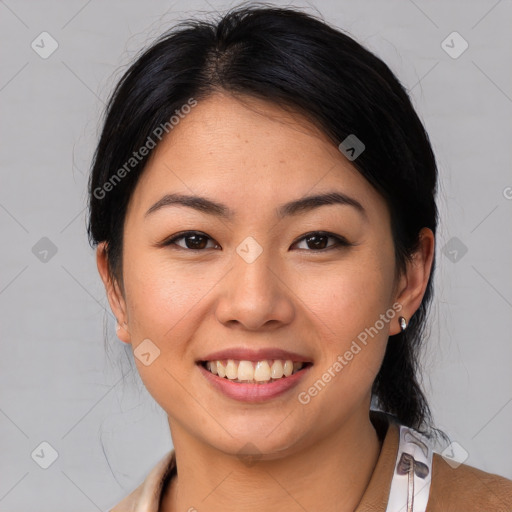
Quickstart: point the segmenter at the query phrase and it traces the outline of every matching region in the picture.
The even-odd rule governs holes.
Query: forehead
[[[221,94],[217,94],[199,102],[190,112],[179,121],[153,152],[140,179],[132,198],[131,210],[147,209],[165,193],[195,194],[219,199],[235,212],[253,214],[268,205],[269,209],[293,199],[307,195],[335,190],[356,197],[368,211],[374,209],[377,216],[382,216],[386,207],[383,199],[343,155],[326,135],[302,116],[288,112],[272,104],[248,97],[240,99]]]

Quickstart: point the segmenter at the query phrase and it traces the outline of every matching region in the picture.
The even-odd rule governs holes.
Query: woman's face
[[[237,454],[247,443],[264,456],[277,457],[320,441],[354,418],[368,417],[371,387],[381,363],[389,335],[398,333],[398,314],[409,317],[399,294],[403,280],[397,279],[389,213],[384,201],[332,143],[303,119],[260,101],[246,98],[247,105],[229,96],[215,95],[196,104],[154,151],[129,203],[124,226],[123,263],[124,294],[108,295],[116,316],[126,327],[118,331],[119,338],[133,345],[137,367],[145,386],[168,415],[171,430],[184,430],[197,441],[226,453]],[[254,374],[264,382],[273,374],[277,380],[267,383],[238,383],[205,370],[202,362],[222,360],[229,375],[247,379]],[[277,378],[289,365],[285,360],[308,363],[304,369],[290,377]],[[347,196],[353,204],[326,200],[307,202],[308,198],[325,194]],[[177,196],[201,198],[187,201],[196,208],[173,202]]]

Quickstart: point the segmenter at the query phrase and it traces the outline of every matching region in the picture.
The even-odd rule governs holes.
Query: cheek
[[[189,350],[191,341],[204,313],[203,309],[208,297],[204,295],[211,287],[210,282],[205,280],[204,272],[187,272],[175,265],[171,265],[162,258],[157,259],[133,252],[127,259],[132,263],[125,269],[125,285],[132,347],[134,351],[134,360],[141,378],[148,391],[164,410],[171,411],[175,407],[186,407],[190,397],[183,393],[183,388],[179,383],[186,382],[195,366],[194,359]],[[149,339],[157,347],[156,351],[158,355],[147,367],[137,356],[137,348],[140,343]]]
[[[205,293],[205,288],[210,288],[206,283],[205,277],[199,273],[185,272],[161,263],[143,265],[143,260],[138,260],[141,264],[133,267],[126,280],[129,312],[139,335],[150,337],[160,340],[166,339],[176,329],[182,330],[189,326],[194,325],[193,318]],[[181,338],[172,336],[174,340]]]
[[[339,333],[356,335],[357,331],[374,324],[380,314],[385,313],[390,306],[389,302],[393,283],[393,277],[390,269],[391,263],[381,261],[382,254],[378,260],[370,254],[366,254],[362,252],[329,268],[310,268],[297,276],[295,290],[309,308],[318,315],[326,327],[331,327],[334,333]]]
[[[393,254],[390,247],[388,251],[362,251],[327,271],[320,269],[305,273],[298,282],[298,294],[304,301],[317,329],[320,358],[319,373],[330,370],[337,375],[333,389],[350,393],[354,399],[361,396],[371,385],[380,367],[385,350],[391,323],[396,316],[390,301],[393,282]],[[336,361],[340,363],[337,368],[332,368]],[[381,315],[388,315],[383,322]],[[337,357],[342,356],[341,363]]]

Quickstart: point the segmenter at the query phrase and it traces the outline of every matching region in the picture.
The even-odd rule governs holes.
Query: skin
[[[389,213],[386,203],[326,136],[303,118],[260,100],[217,94],[199,102],[153,152],[129,203],[124,228],[122,285],[108,273],[104,243],[98,246],[97,263],[113,311],[119,322],[118,337],[134,349],[148,337],[160,349],[160,355],[147,367],[134,357],[139,373],[149,392],[167,413],[176,455],[179,475],[165,491],[162,510],[236,511],[354,511],[369,481],[380,452],[380,443],[369,417],[371,387],[383,358],[388,337],[399,332],[398,316],[411,317],[421,303],[431,269],[435,239],[430,229],[422,229],[420,247],[403,275],[396,275]],[[307,356],[314,363],[304,381],[283,396],[257,404],[244,403],[225,397],[208,383],[195,364],[196,359],[226,347],[277,347]],[[301,404],[296,395],[312,386],[361,333],[397,302],[403,309],[306,405]],[[277,218],[275,207],[308,195],[336,190],[360,201],[367,215],[348,205],[326,205],[287,218]],[[146,216],[146,211],[166,193],[201,195],[226,205],[236,214],[231,221],[181,206],[166,206]],[[321,251],[302,237],[319,229],[344,238],[355,245]],[[160,242],[187,229],[205,233],[203,250],[188,249],[183,237],[174,246],[158,247]],[[264,251],[253,263],[247,263],[235,250],[248,235],[254,238]],[[249,466],[236,454],[249,442],[261,459]],[[337,239],[327,238],[325,244],[334,247]]]

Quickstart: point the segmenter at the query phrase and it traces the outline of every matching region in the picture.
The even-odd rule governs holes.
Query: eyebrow
[[[280,219],[290,216],[295,216],[325,205],[344,205],[354,207],[361,215],[367,219],[366,211],[360,202],[353,198],[343,193],[335,191],[320,194],[307,196],[297,200],[292,201],[280,206],[276,210],[276,214]],[[214,201],[204,197],[198,196],[178,194],[166,194],[146,211],[145,217],[156,211],[169,206],[183,206],[195,209],[200,212],[219,217],[228,220],[232,220],[235,216],[235,212],[223,204]]]

